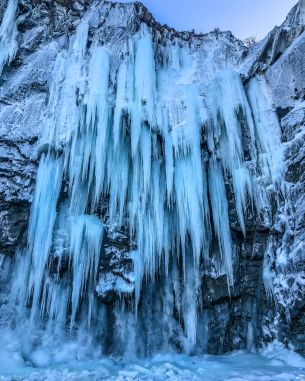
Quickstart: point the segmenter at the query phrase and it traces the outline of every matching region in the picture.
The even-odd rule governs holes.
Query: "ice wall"
[[[232,246],[228,193],[231,186],[240,231],[245,235],[248,211],[266,220],[270,219],[269,193],[277,186],[280,136],[279,126],[268,101],[266,85],[261,77],[253,78],[245,88],[236,70],[228,69],[220,72],[204,88],[195,81],[196,63],[187,44],[165,44],[157,57],[154,35],[144,22],[136,34],[129,37],[118,61],[91,28],[89,21],[85,16],[69,42],[69,46],[58,54],[53,71],[44,134],[40,143],[40,161],[34,200],[32,205],[27,248],[19,253],[19,263],[12,290],[12,300],[19,305],[20,314],[30,309],[31,321],[55,327],[54,332],[68,327],[70,336],[81,328],[114,353],[146,355],[161,349],[175,348],[191,353],[198,344],[198,322],[202,307],[202,275],[212,261],[217,266],[217,276],[226,276],[229,291],[234,287],[234,252]],[[127,225],[131,243],[135,243],[137,249],[132,252],[135,292],[129,289],[113,307],[111,314],[114,328],[107,327],[106,308],[99,300],[98,274],[100,261],[104,255],[103,238],[105,219],[101,206],[106,201],[108,206],[107,214],[109,227]],[[13,2],[9,2],[7,18],[13,14]],[[9,34],[12,42],[13,31],[6,29],[5,36]]]

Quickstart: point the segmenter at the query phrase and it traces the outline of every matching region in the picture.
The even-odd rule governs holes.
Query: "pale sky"
[[[194,28],[197,32],[208,32],[219,26],[220,30],[231,30],[234,35],[241,39],[254,35],[261,39],[276,25],[280,25],[284,20],[289,11],[297,2],[297,0],[142,0],[142,2],[151,12],[160,23],[168,25],[178,30],[190,30]],[[120,0],[123,2],[131,2],[128,0]]]

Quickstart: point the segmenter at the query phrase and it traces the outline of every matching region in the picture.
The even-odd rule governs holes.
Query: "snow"
[[[112,273],[106,273],[100,277],[99,282],[96,288],[97,293],[100,295],[107,294],[107,292],[116,292],[119,294],[129,294],[131,295],[134,290],[134,286],[132,282],[133,278],[133,274],[124,274],[124,277],[127,278],[129,277],[128,281],[119,276],[116,275]]]
[[[285,26],[298,25],[304,25],[305,21],[305,2],[304,0],[300,0],[291,11],[287,17],[287,18],[284,24]]]
[[[75,349],[71,345],[64,348],[58,348],[57,356],[58,360],[62,357],[66,361],[50,364],[51,358],[46,352],[36,351],[31,355],[31,360],[25,363],[22,354],[17,352],[12,344],[3,346],[3,335],[0,353],[0,381],[20,380],[27,381],[64,381],[75,380],[79,381],[92,380],[113,380],[130,381],[135,380],[158,381],[170,380],[197,381],[201,380],[216,381],[256,381],[270,381],[305,380],[305,362],[302,357],[288,349],[283,348],[281,344],[275,342],[259,352],[234,352],[228,355],[220,356],[207,355],[199,357],[174,354],[159,354],[147,359],[127,362],[119,359],[102,357],[94,360],[74,360],[67,358],[67,353],[72,354]]]

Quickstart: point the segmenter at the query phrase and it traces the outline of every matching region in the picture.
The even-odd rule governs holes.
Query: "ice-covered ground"
[[[283,348],[279,343],[275,343],[258,353],[235,352],[224,356],[212,356],[208,355],[191,357],[184,355],[158,355],[146,360],[132,361],[126,361],[108,358],[92,361],[70,361],[50,367],[33,367],[23,362],[19,353],[13,353],[7,348],[0,348],[0,381],[6,381],[41,381],[51,381],[74,380],[80,381],[89,380],[119,380],[123,381],[136,380],[151,380],[155,381],[172,380],[207,380],[216,381],[231,380],[280,381],[305,380],[305,359],[293,352]],[[44,360],[44,353],[36,354],[41,364]]]

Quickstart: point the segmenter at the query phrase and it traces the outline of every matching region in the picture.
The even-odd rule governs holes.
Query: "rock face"
[[[54,149],[40,143],[46,128],[45,120],[50,110],[47,106],[51,97],[58,54],[67,49],[76,29],[86,17],[89,21],[88,45],[93,47],[96,36],[111,56],[110,67],[110,86],[115,94],[118,67],[127,51],[128,38],[139,33],[144,23],[151,31],[156,65],[164,65],[164,51],[168,46],[189,50],[194,63],[193,80],[198,86],[202,98],[207,97],[207,89],[221,71],[229,67],[241,73],[245,90],[250,99],[255,76],[265,83],[264,94],[272,103],[281,127],[281,163],[275,170],[278,174],[275,187],[268,191],[269,205],[265,213],[258,213],[248,205],[243,228],[236,204],[232,181],[228,176],[225,182],[234,261],[233,266],[234,287],[229,287],[227,273],[218,269],[213,259],[220,255],[215,230],[208,264],[201,264],[199,275],[199,287],[202,298],[200,314],[197,325],[197,345],[188,350],[219,354],[237,349],[250,349],[276,339],[293,346],[298,351],[305,352],[304,320],[305,304],[305,247],[305,179],[304,175],[305,161],[305,1],[301,0],[292,10],[283,25],[274,29],[263,41],[248,49],[229,32],[215,32],[200,36],[189,32],[181,33],[157,23],[141,3],[123,4],[100,1],[80,0],[32,1],[20,0],[16,13],[17,35],[11,34],[18,47],[13,57],[8,56],[1,76],[0,101],[0,253],[4,259],[1,264],[5,268],[19,250],[26,247],[30,211],[40,156]],[[108,329],[104,333],[103,348],[106,353],[115,353],[113,336],[122,347],[127,344],[122,337],[135,322],[134,311],[124,316],[118,306],[122,298],[128,310],[137,292],[135,255],[138,244],[130,238],[129,223],[113,224],[109,215],[109,199],[97,207],[99,217],[104,223],[104,237],[99,259],[98,276],[95,292],[98,296]],[[173,349],[187,351],[188,344],[183,345],[186,317],[182,323],[176,301],[172,301],[175,312],[169,324],[167,307],[158,302],[160,292],[179,293],[179,289],[167,287],[166,276],[162,271],[158,282],[144,284],[139,304],[138,318],[151,330],[143,340],[148,346],[150,335],[154,337],[156,350],[162,348],[164,341],[158,342],[159,319],[167,322],[170,332],[167,339]],[[69,265],[68,255],[64,254],[59,262],[55,254],[52,266],[64,275]],[[59,227],[55,225],[52,253],[58,251],[57,242],[67,240]],[[249,132],[245,126],[242,137],[245,160],[249,162]],[[147,300],[152,301],[156,317],[148,316],[141,306]],[[5,13],[10,1],[0,1],[0,19],[5,19]],[[207,136],[202,134],[202,148],[209,145]],[[154,349],[139,353],[146,355],[152,353]],[[180,80],[187,81],[187,71]],[[177,274],[177,284],[181,280],[182,274]],[[149,104],[149,98],[141,101]],[[69,251],[68,243],[63,249]],[[61,189],[63,201],[65,191]],[[212,155],[208,148],[206,155]]]

